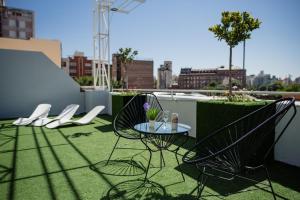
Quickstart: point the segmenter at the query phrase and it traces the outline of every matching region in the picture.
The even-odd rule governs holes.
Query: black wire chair
[[[262,168],[265,170],[266,176],[268,181],[268,185],[271,189],[272,194],[275,200],[276,198],[275,193],[272,186],[269,173],[266,164],[267,158],[269,158],[273,148],[280,138],[295,116],[296,115],[295,98],[283,98],[265,106],[229,124],[215,131],[211,134],[201,140],[190,149],[183,157],[183,162],[196,165],[201,172],[198,178],[198,198],[200,198],[208,177],[213,176],[228,180],[232,180],[236,177],[251,181],[257,182],[258,181],[247,177],[246,174],[249,170],[254,170]],[[275,134],[275,127],[285,115],[286,123],[280,125],[280,130]],[[293,113],[286,115],[289,110]],[[270,137],[274,139],[270,143]]]
[[[113,128],[114,132],[118,138],[108,159],[107,164],[110,160],[112,156],[115,149],[118,149],[117,145],[120,139],[123,138],[133,140],[142,140],[144,136],[138,132],[133,129],[136,124],[147,122],[146,113],[144,107],[145,102],[147,102],[151,108],[155,108],[159,110],[158,117],[157,115],[156,121],[162,121],[163,115],[163,110],[157,98],[154,94],[150,93],[142,93],[134,96],[119,112],[114,119],[113,124]],[[149,169],[149,164],[148,167]]]

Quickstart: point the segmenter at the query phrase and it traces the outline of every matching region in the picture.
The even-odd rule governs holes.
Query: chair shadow
[[[100,200],[113,200],[118,199],[135,200],[139,199],[150,200],[162,199],[160,200],[191,200],[196,199],[196,197],[190,194],[181,194],[175,197],[170,195],[166,193],[166,191],[165,187],[156,182],[148,180],[146,182],[142,179],[133,179],[135,180],[130,180],[119,183],[115,185],[107,191],[107,192],[105,196],[100,198]]]
[[[228,195],[240,193],[245,193],[257,190],[262,190],[271,194],[271,190],[269,186],[267,181],[266,176],[263,170],[256,170],[246,174],[246,177],[259,181],[257,183],[239,178],[235,178],[234,180],[230,181],[214,177],[209,177],[206,186],[210,188],[220,195],[203,195],[203,198],[211,196],[220,197],[228,196]],[[276,161],[271,163],[270,163],[268,167],[271,174],[271,181],[278,183],[283,186],[294,190],[300,192],[300,168],[287,165]],[[188,176],[196,180],[199,174],[199,170],[195,166],[186,164],[181,164],[181,168],[183,173]],[[275,189],[276,196],[280,198],[285,199],[284,194],[278,194]],[[174,169],[180,171],[179,165]]]
[[[7,177],[12,171],[12,169],[7,167],[3,165],[0,165],[0,182],[1,184],[2,180],[6,179],[4,178]]]
[[[107,160],[104,160],[92,165],[90,165],[90,169],[94,171],[99,172],[103,174],[115,176],[137,176],[145,174],[146,170],[142,163],[136,161],[131,159],[131,160],[120,159],[118,160],[110,160],[107,164]]]
[[[105,197],[100,198],[101,200],[122,199],[130,200],[139,199],[153,199],[152,196],[165,196],[166,194],[165,188],[161,185],[155,182],[151,181],[144,182],[144,180],[140,179],[134,179],[136,180],[131,180],[122,182],[115,185],[111,188],[109,189]]]

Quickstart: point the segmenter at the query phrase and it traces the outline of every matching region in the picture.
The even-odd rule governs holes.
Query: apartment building
[[[200,89],[205,87],[212,83],[227,85],[229,81],[229,71],[228,69],[224,69],[224,67],[218,67],[220,68],[208,69],[199,69],[185,68],[181,68],[181,71],[179,75],[178,82],[178,87],[181,89]],[[246,70],[241,69],[237,67],[233,67],[232,71],[231,72],[232,78],[242,83],[244,79],[242,78],[246,76]]]
[[[153,71],[153,61],[151,60],[133,60],[132,62],[127,64],[126,66],[127,70],[128,82],[128,89],[152,89],[154,84]],[[112,61],[112,68],[111,72],[112,80],[121,82],[125,88],[126,75],[126,71],[125,66],[118,58],[117,54],[113,54]]]
[[[164,89],[171,88],[172,86],[172,61],[164,61],[164,64],[159,66],[161,67],[159,69],[158,67],[157,76],[157,88],[160,89]]]
[[[6,7],[2,0],[0,6],[0,37],[12,38],[19,39],[28,39],[33,38],[35,34],[34,27],[34,12],[30,10],[21,9],[17,8]]]
[[[92,76],[93,74],[92,69],[92,65],[93,61],[85,56],[83,52],[76,51],[72,57],[64,58],[62,58],[61,66],[64,71],[72,77],[74,78],[78,78],[82,76]]]

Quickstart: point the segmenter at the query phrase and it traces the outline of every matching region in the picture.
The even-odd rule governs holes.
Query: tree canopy
[[[126,65],[128,63],[132,62],[134,58],[138,53],[138,51],[134,50],[133,52],[132,48],[120,48],[118,53],[117,54],[118,57],[122,63]]]
[[[218,40],[225,40],[228,45],[233,48],[234,47],[240,42],[250,38],[251,36],[251,32],[256,29],[260,27],[261,23],[258,19],[254,18],[247,12],[234,12],[224,11],[226,12],[222,12],[221,24],[218,24],[211,27],[209,27],[209,31],[213,32]]]

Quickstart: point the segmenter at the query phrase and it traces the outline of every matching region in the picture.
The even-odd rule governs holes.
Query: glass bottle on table
[[[166,125],[168,121],[170,113],[168,110],[164,110],[163,113],[163,120],[164,122],[163,129],[166,129],[168,127]]]

